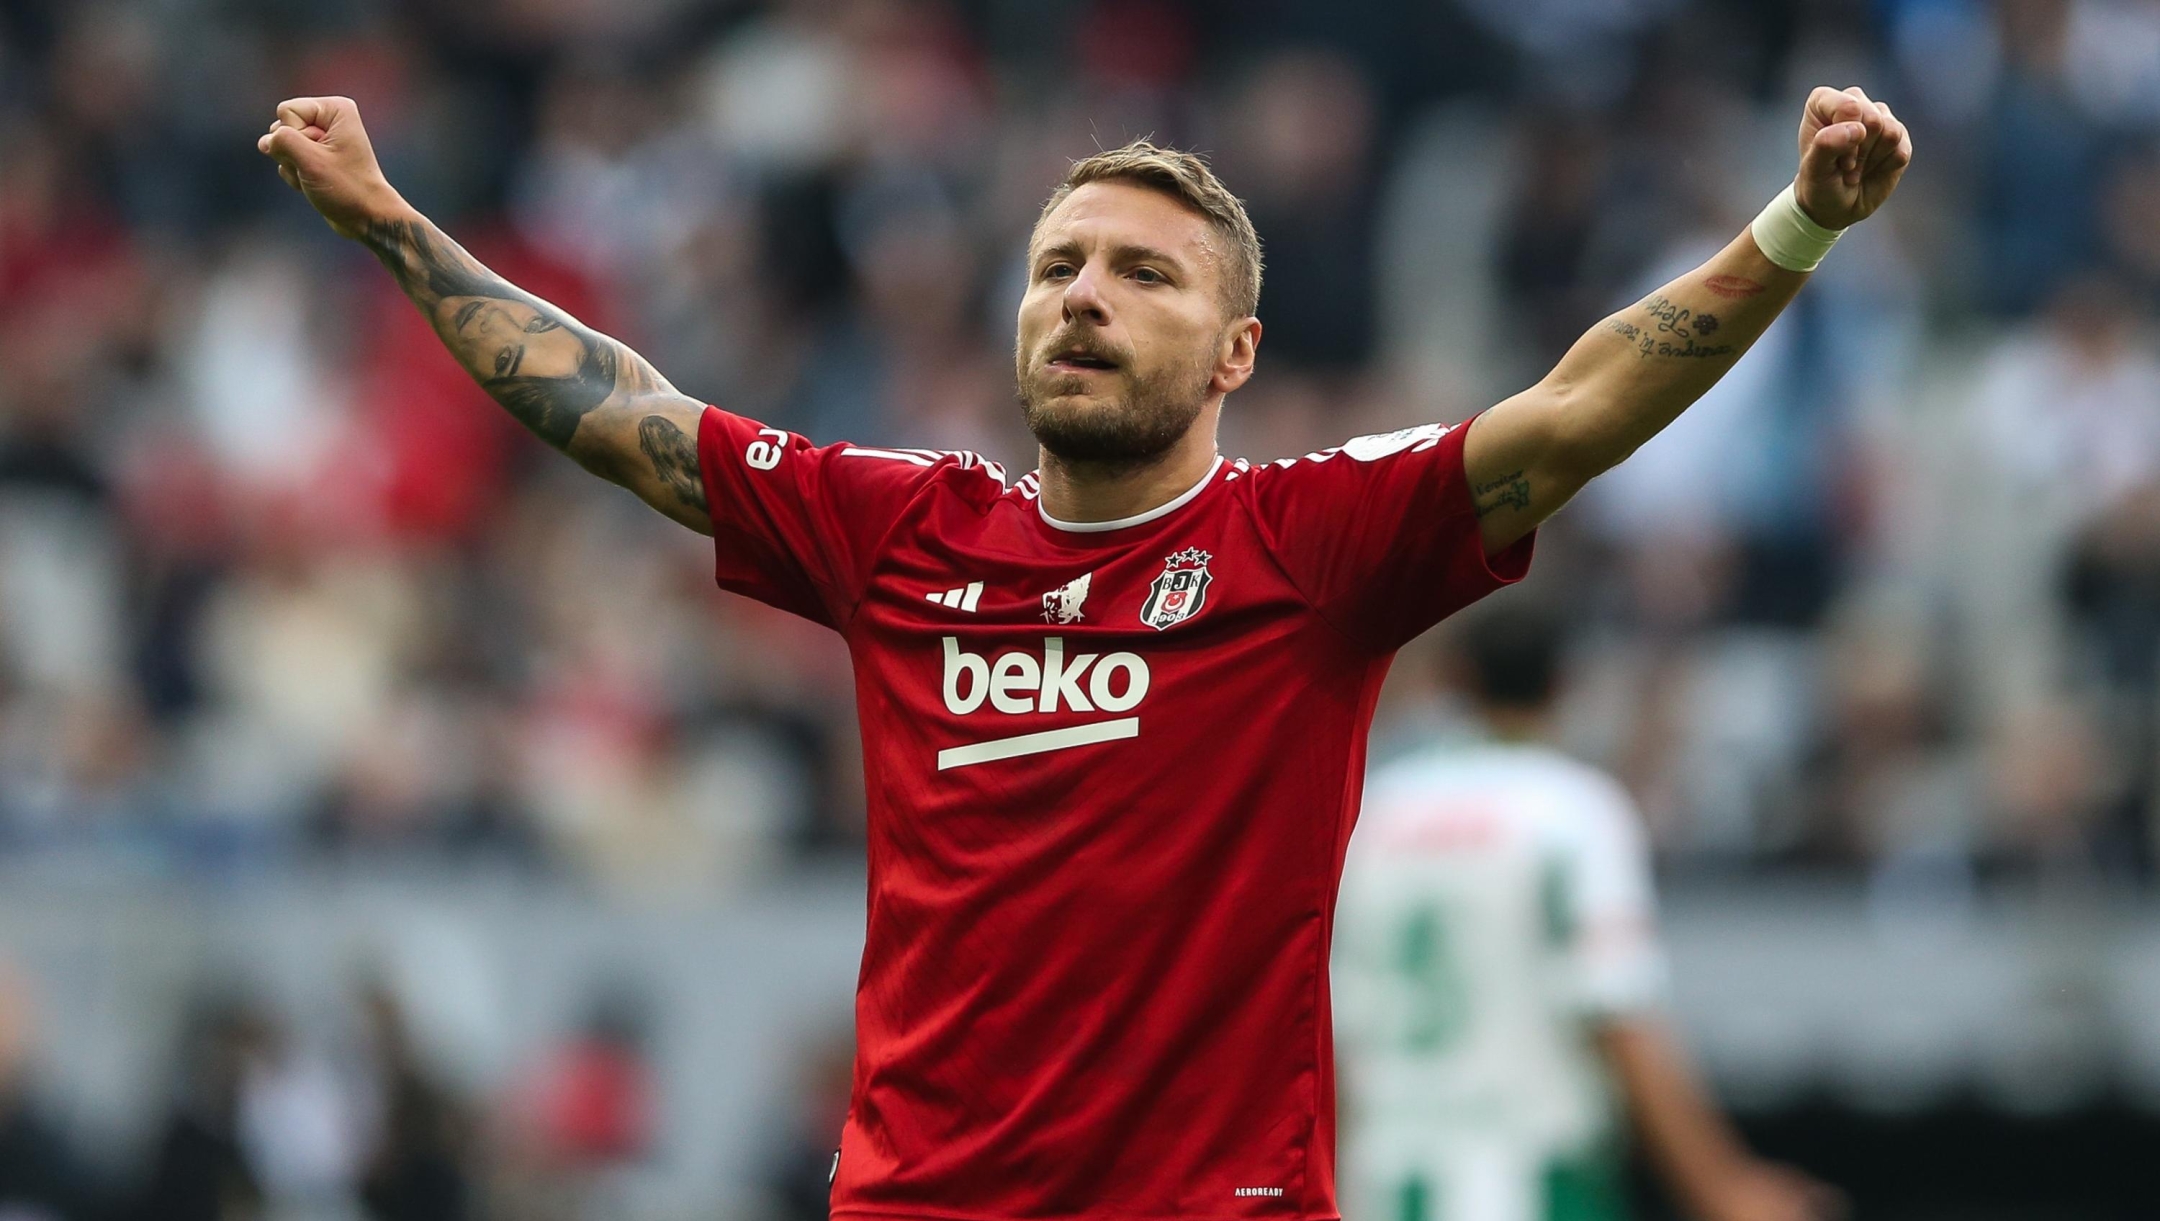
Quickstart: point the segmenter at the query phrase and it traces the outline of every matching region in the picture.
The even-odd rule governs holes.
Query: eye
[[[1056,262],[1045,266],[1042,273],[1043,279],[1056,279],[1065,277],[1073,273],[1073,268],[1069,263],[1061,262]]]
[[[505,347],[498,352],[494,362],[495,375],[499,377],[505,375],[513,367],[518,349],[511,347]]]
[[[1135,270],[1133,274],[1134,278],[1144,284],[1156,284],[1167,283],[1167,279],[1153,268],[1142,267]]]
[[[559,324],[551,318],[541,315],[533,318],[522,329],[528,333],[539,333],[559,328]]]

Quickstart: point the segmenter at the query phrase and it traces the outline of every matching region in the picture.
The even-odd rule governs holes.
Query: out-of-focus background
[[[862,918],[860,770],[845,657],[834,638],[713,589],[704,544],[545,450],[468,384],[378,268],[285,190],[251,143],[284,95],[355,96],[394,183],[499,271],[640,348],[685,391],[816,438],[973,449],[1028,470],[1008,359],[1023,236],[1067,159],[1144,134],[1207,152],[1250,206],[1268,251],[1261,374],[1225,410],[1224,449],[1262,460],[1413,422],[1460,419],[1535,378],[1586,325],[1725,242],[1789,176],[1807,87],[1861,83],[1911,124],[1920,156],[1893,207],[1849,236],[1799,302],[1716,392],[1547,527],[1523,599],[1560,608],[1576,633],[1568,742],[1624,777],[1653,824],[1683,1023],[1756,1142],[1846,1186],[1864,1218],[2149,1218],[2160,1120],[2160,710],[2160,3],[2143,0],[943,0],[9,0],[0,9],[0,1190],[10,1218],[817,1218],[846,1087],[849,1007]],[[1382,758],[1446,723],[1438,640],[1406,651],[1374,734]]]

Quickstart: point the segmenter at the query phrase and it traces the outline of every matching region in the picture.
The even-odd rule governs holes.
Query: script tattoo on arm
[[[657,509],[693,528],[707,528],[706,501],[697,461],[694,427],[701,404],[680,394],[637,353],[497,275],[423,217],[373,221],[360,237],[424,314],[448,350],[486,392],[536,435],[595,473],[630,488]]]
[[[1502,509],[1525,510],[1531,505],[1531,486],[1525,470],[1520,469],[1473,487],[1473,507],[1475,516],[1480,519]]]
[[[1639,307],[1648,317],[1637,320],[1617,316],[1607,321],[1604,328],[1633,344],[1639,358],[1716,359],[1736,356],[1738,349],[1734,344],[1713,344],[1705,341],[1720,327],[1720,320],[1714,314],[1694,312],[1659,293],[1646,298]]]
[[[1602,320],[1583,335],[1544,378],[1475,419],[1462,450],[1482,539],[1489,555],[1515,543],[1600,474],[1639,450],[1729,372],[1800,291],[1807,277],[1769,262],[1749,233],[1741,233],[1710,259]]]

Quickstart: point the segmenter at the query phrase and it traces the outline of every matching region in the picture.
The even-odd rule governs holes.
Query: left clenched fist
[[[1798,204],[1809,217],[1826,228],[1842,229],[1871,215],[1891,196],[1912,158],[1911,135],[1886,104],[1871,99],[1857,86],[1840,91],[1818,86],[1809,97],[1799,129],[1800,163],[1794,186]]]

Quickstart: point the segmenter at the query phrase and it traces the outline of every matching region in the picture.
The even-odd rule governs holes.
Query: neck
[[[1072,461],[1040,448],[1040,501],[1044,512],[1057,520],[1078,523],[1113,521],[1145,513],[1184,494],[1205,477],[1216,461],[1215,432],[1216,408],[1211,404],[1177,442],[1157,456],[1135,462]]]

